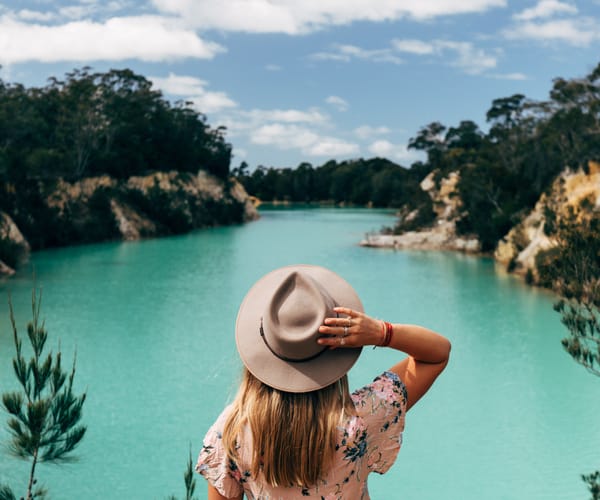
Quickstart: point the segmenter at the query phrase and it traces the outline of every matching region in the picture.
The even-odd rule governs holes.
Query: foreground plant
[[[190,450],[186,469],[184,473],[184,480],[186,492],[185,500],[195,500],[194,494],[196,485],[196,481],[194,475],[194,471],[192,458],[191,447]],[[172,495],[166,500],[177,500],[177,496]]]
[[[37,294],[35,289],[32,293],[32,320],[27,326],[27,336],[31,347],[32,355],[28,362],[24,357],[22,341],[17,331],[12,303],[9,296],[10,317],[16,354],[13,360],[13,368],[20,390],[2,393],[2,403],[9,416],[7,425],[11,438],[8,448],[11,454],[20,459],[31,461],[31,467],[24,499],[29,500],[43,498],[46,493],[45,489],[37,487],[36,468],[39,463],[62,463],[74,460],[73,452],[85,435],[86,427],[80,424],[86,393],[78,396],[73,393],[73,385],[76,361],[75,356],[70,373],[63,371],[60,350],[53,356],[51,352],[47,356],[43,354],[48,335],[43,322],[40,323],[41,292]],[[2,485],[0,489],[0,500],[12,500],[17,498],[8,486]]]
[[[578,363],[591,373],[600,377],[600,214],[595,205],[595,200],[583,200],[578,209],[571,209],[564,215],[555,221],[555,235],[557,243],[555,250],[555,259],[542,269],[561,298],[553,307],[561,316],[561,321],[567,328],[568,336],[562,339],[562,344],[567,353]],[[600,470],[581,476],[592,495],[592,500],[600,500]]]

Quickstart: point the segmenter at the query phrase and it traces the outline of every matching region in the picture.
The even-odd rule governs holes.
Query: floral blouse
[[[226,408],[206,434],[195,470],[201,474],[225,497],[232,498],[244,493],[248,499],[262,500],[316,498],[324,500],[348,500],[355,499],[368,500],[367,477],[370,472],[385,473],[394,462],[400,448],[404,426],[407,400],[406,388],[397,375],[391,372],[384,372],[370,384],[356,391],[352,395],[357,415],[348,417],[340,428],[334,464],[328,475],[311,488],[291,487],[271,487],[252,476],[249,471],[249,464],[235,462],[228,459],[222,441],[222,431],[231,407]],[[250,443],[242,443],[239,457],[252,456]]]

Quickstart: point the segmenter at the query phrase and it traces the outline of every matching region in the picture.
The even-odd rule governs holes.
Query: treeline
[[[435,170],[438,181],[451,172],[460,172],[458,187],[465,213],[456,225],[460,234],[477,234],[484,251],[493,249],[499,240],[529,211],[559,173],[566,168],[587,168],[588,160],[600,160],[600,63],[588,76],[570,79],[555,78],[548,101],[534,101],[521,94],[495,99],[486,115],[490,130],[485,134],[474,121],[466,120],[453,127],[434,122],[422,128],[409,142],[409,148],[426,153],[426,161],[414,163],[410,169],[404,169],[384,159],[361,160],[338,163],[331,161],[317,168],[302,163],[297,169],[260,168],[249,174],[244,164],[233,171],[249,192],[263,200],[316,201],[327,200],[360,204],[371,202],[376,206],[404,206],[403,214],[419,209],[417,220],[420,224],[432,222],[431,200],[419,190],[419,182],[429,173]],[[414,227],[415,219],[411,218],[409,228],[401,219],[396,229],[400,232]]]
[[[19,184],[29,179],[44,180],[62,178],[69,180],[106,174],[118,179],[159,170],[171,170],[195,172],[201,168],[220,178],[228,177],[231,157],[231,146],[225,141],[223,128],[210,128],[202,114],[194,110],[189,102],[171,103],[164,99],[161,92],[152,88],[152,82],[128,69],[94,73],[88,67],[67,73],[63,81],[52,77],[45,87],[38,88],[0,81],[0,180]]]
[[[555,78],[548,101],[533,101],[521,94],[495,99],[486,115],[490,127],[488,133],[483,133],[473,121],[463,121],[456,127],[447,127],[437,122],[426,125],[409,143],[409,147],[427,153],[426,169],[437,169],[439,179],[453,171],[460,172],[459,191],[465,211],[457,226],[459,233],[477,233],[484,250],[492,250],[498,241],[529,211],[559,173],[566,168],[588,168],[588,160],[598,160],[600,156],[600,64],[585,78],[566,79]]]
[[[371,204],[378,207],[398,207],[409,202],[418,203],[425,203],[427,198],[417,186],[428,172],[426,165],[416,165],[411,169],[404,168],[386,159],[380,158],[339,161],[331,160],[320,166],[314,167],[309,163],[302,163],[296,168],[280,168],[260,166],[250,173],[245,162],[231,171],[243,185],[249,193],[264,201],[315,202],[328,202],[361,205]]]
[[[128,178],[163,171],[176,171],[176,178],[171,181],[179,186],[203,170],[226,182],[230,177],[231,145],[226,142],[224,127],[212,128],[207,124],[205,116],[195,110],[189,102],[169,103],[147,78],[127,69],[96,73],[86,67],[67,73],[64,79],[50,78],[46,86],[38,88],[0,80],[0,260],[12,268],[27,254],[27,249],[9,238],[3,214],[7,214],[21,231],[32,250],[50,247],[115,239],[121,236],[117,229],[111,199],[124,203],[143,218],[151,219],[156,227],[152,234],[170,234],[192,229],[201,223],[227,223],[232,217],[237,223],[243,215],[243,204],[225,201],[223,206],[211,206],[209,201],[188,199],[185,189],[166,193],[156,186],[147,193],[125,186]],[[63,180],[69,183],[105,175],[111,176],[110,182],[97,183],[100,187],[81,199],[65,200],[61,203],[51,202]]]

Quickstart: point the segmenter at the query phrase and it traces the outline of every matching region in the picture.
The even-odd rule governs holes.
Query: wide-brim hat
[[[363,312],[361,301],[352,286],[337,274],[323,267],[310,265],[291,265],[274,270],[259,279],[251,288],[243,300],[238,313],[236,324],[236,343],[241,359],[249,371],[262,382],[279,390],[298,393],[318,390],[340,379],[355,363],[361,352],[361,348],[343,348],[331,349],[316,342],[321,335],[318,330],[326,317],[336,317],[333,307],[342,306]]]

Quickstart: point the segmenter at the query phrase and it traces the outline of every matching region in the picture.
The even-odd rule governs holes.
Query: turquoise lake
[[[577,500],[591,497],[579,476],[600,468],[600,381],[570,359],[559,343],[565,331],[552,307],[553,295],[530,288],[495,267],[491,259],[438,252],[375,250],[356,245],[366,233],[394,223],[393,216],[383,211],[360,209],[262,209],[260,220],[245,225],[204,230],[189,235],[128,243],[110,243],[39,252],[15,277],[0,282],[0,391],[16,388],[11,363],[14,349],[8,316],[7,291],[11,292],[21,335],[29,318],[33,275],[43,290],[42,314],[49,332],[49,347],[63,350],[66,367],[77,350],[76,392],[88,390],[83,419],[89,430],[77,452],[78,462],[61,466],[41,465],[38,469],[39,483],[49,488],[49,498],[57,500],[164,499],[171,495],[184,498],[183,474],[190,448],[195,459],[205,432],[234,392],[241,366],[233,342],[233,329],[239,303],[252,283],[271,269],[292,263],[311,263],[329,267],[350,282],[358,292],[368,313],[395,322],[419,323],[445,334],[454,344],[449,366],[425,398],[407,416],[403,447],[393,468],[383,476],[370,475],[369,486],[372,499],[527,499]],[[365,349],[350,377],[352,387],[362,386],[398,360],[403,354],[387,349]],[[11,458],[3,447],[0,451],[0,483],[10,483],[18,496],[25,494],[29,465]],[[0,443],[7,444],[6,413],[0,411]],[[197,475],[197,498],[206,499],[206,482]]]

